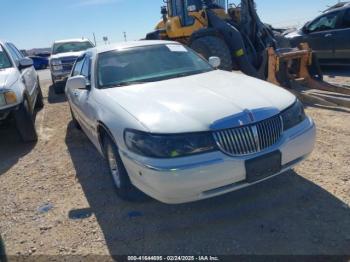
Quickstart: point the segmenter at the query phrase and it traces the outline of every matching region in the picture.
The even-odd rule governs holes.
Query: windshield
[[[92,43],[91,43],[88,41],[84,42],[78,42],[60,43],[54,44],[53,49],[53,54],[56,54],[70,52],[75,52],[84,51],[88,49],[93,47]]]
[[[103,53],[99,55],[97,64],[98,84],[99,88],[113,87],[132,84],[157,81],[186,76],[207,72],[213,69],[206,61],[189,49],[179,44],[171,44],[165,45],[159,45],[133,48],[121,51],[116,50]]]
[[[0,69],[3,69],[12,67],[11,61],[10,60],[7,54],[4,50],[0,44]]]

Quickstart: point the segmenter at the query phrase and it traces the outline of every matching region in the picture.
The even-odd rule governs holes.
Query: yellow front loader
[[[242,0],[239,6],[229,5],[227,0],[164,0],[165,5],[161,9],[162,19],[158,24],[153,32],[147,34],[146,39],[153,40],[158,39],[178,41],[188,46],[207,59],[211,56],[218,56],[221,60],[220,69],[229,71],[239,70],[250,76],[262,79],[287,88],[294,88],[296,83],[306,84],[308,88],[319,89],[335,92],[341,92],[350,95],[349,89],[338,88],[324,82],[322,73],[316,57],[306,43],[296,48],[291,48],[287,40],[282,37],[280,33],[276,31],[270,26],[262,23],[256,12],[254,0]]]

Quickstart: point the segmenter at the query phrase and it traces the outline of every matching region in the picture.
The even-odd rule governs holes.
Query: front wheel
[[[119,155],[118,150],[115,144],[109,136],[105,135],[103,139],[103,146],[104,152],[107,162],[109,168],[110,174],[113,180],[116,190],[118,196],[122,199],[129,201],[137,201],[142,200],[146,197],[144,194],[131,184],[128,174],[122,161]]]
[[[38,137],[35,128],[32,112],[30,109],[29,101],[25,98],[23,102],[15,113],[15,120],[17,128],[18,131],[21,137],[24,142],[33,142],[37,141]]]

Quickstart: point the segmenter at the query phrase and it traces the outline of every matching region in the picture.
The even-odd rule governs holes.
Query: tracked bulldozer
[[[147,34],[146,39],[151,40],[157,39],[178,41],[188,46],[207,59],[212,56],[218,56],[221,60],[220,69],[229,71],[239,70],[250,76],[266,80],[280,86],[291,89],[301,82],[310,88],[343,93],[350,95],[349,89],[336,87],[324,82],[322,73],[316,56],[307,44],[302,44],[298,47],[291,48],[288,41],[282,37],[281,33],[261,21],[257,13],[254,0],[242,0],[239,5],[229,4],[227,0],[163,0],[166,5],[161,7],[162,20],[158,24],[153,32]]]

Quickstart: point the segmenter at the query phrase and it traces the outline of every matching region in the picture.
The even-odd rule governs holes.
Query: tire
[[[55,94],[63,94],[64,92],[65,87],[64,84],[60,83],[54,83],[53,85]]]
[[[36,109],[40,109],[44,107],[44,104],[42,90],[40,85],[40,81],[38,77],[38,93],[35,106]]]
[[[81,126],[75,117],[73,112],[71,108],[70,109],[71,115],[73,124],[76,129],[81,130]]]
[[[219,68],[220,69],[228,71],[232,71],[233,67],[232,58],[230,51],[228,47],[224,41],[221,38],[213,36],[205,36],[194,40],[190,45],[191,48],[198,53],[208,60],[210,56],[216,56],[220,58],[221,60],[221,64]]]
[[[38,140],[38,137],[35,128],[34,120],[33,119],[32,110],[30,110],[30,106],[28,100],[25,98],[23,102],[15,113],[15,120],[17,128],[18,131],[23,142],[34,142]]]
[[[112,179],[114,183],[117,195],[122,199],[128,201],[141,201],[145,199],[145,195],[139,190],[131,184],[129,176],[121,159],[116,145],[108,135],[104,135],[103,140],[103,148],[108,168]]]

